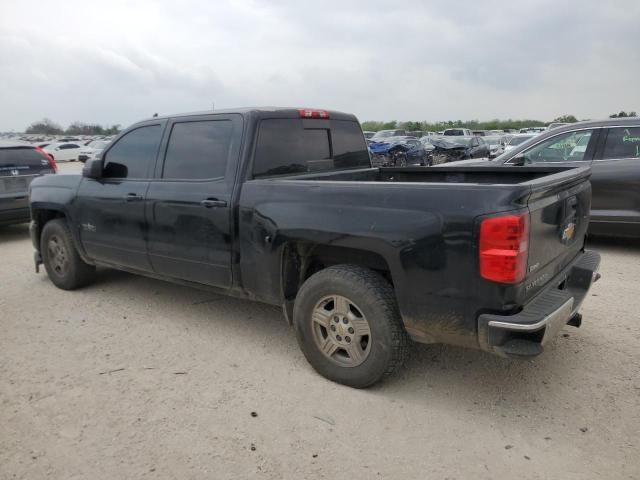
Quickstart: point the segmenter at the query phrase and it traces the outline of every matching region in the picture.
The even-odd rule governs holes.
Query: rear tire
[[[73,290],[89,284],[95,278],[95,267],[84,262],[78,253],[67,225],[65,219],[55,219],[46,223],[42,231],[40,249],[44,266],[51,281],[59,288],[66,290]]]
[[[311,276],[301,287],[294,305],[294,326],[299,345],[307,360],[317,372],[330,380],[356,388],[367,388],[392,373],[401,366],[407,353],[409,341],[403,326],[392,286],[376,272],[362,267],[349,265],[338,265],[323,270]]]

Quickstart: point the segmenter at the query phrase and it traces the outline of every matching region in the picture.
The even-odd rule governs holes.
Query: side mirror
[[[516,166],[523,166],[527,163],[526,162],[525,154],[521,153],[513,157],[509,162],[510,164]]]
[[[86,162],[83,168],[82,172],[82,176],[87,178],[96,179],[100,179],[103,174],[103,164],[101,158],[94,158],[96,159],[91,159]]]

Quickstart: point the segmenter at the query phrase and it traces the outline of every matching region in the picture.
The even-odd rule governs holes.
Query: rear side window
[[[149,166],[155,159],[160,142],[161,132],[160,125],[152,125],[138,128],[129,132],[119,139],[106,153],[104,167],[104,178],[147,178],[147,174]]]
[[[640,160],[640,127],[630,127],[626,128],[610,128],[604,148],[603,155],[603,159],[624,159],[635,158]]]
[[[253,172],[255,178],[276,175],[329,171],[337,169],[371,166],[365,141],[359,126],[356,122],[333,120],[329,122],[322,121],[314,124],[320,127],[325,123],[327,128],[305,128],[303,121],[296,119],[267,119],[260,122]]]
[[[35,168],[48,167],[48,162],[45,156],[40,153],[33,148],[4,148],[0,150],[0,169],[5,168],[11,168],[20,170],[22,168]]]
[[[162,178],[169,179],[207,179],[224,177],[231,143],[233,125],[231,120],[213,120],[175,123],[172,128],[164,163]]]

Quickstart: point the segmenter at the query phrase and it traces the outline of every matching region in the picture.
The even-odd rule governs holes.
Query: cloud
[[[640,75],[640,32],[635,24],[640,15],[639,2],[605,2],[586,4],[580,1],[476,2],[470,0],[425,2],[410,0],[395,4],[380,0],[353,2],[330,1],[312,4],[293,0],[218,2],[199,0],[181,2],[144,0],[136,2],[117,0],[102,5],[78,0],[60,1],[4,0],[0,17],[0,62],[3,80],[0,92],[0,130],[21,129],[45,115],[65,125],[73,121],[129,124],[157,112],[161,114],[236,106],[263,105],[316,106],[354,112],[362,119],[435,120],[443,119],[536,118],[549,120],[562,113],[572,113],[581,118],[602,117],[621,109],[640,110],[640,93],[635,85]]]

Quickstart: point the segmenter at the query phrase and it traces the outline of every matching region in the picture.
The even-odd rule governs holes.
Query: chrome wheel
[[[69,268],[69,258],[66,247],[58,235],[52,235],[49,239],[47,245],[48,258],[52,270],[59,276],[64,276]]]
[[[313,335],[316,345],[323,355],[336,364],[346,367],[354,367],[363,363],[368,357],[371,347],[371,331],[368,321],[360,309],[351,301],[347,298],[339,295],[333,295],[321,299],[314,308],[312,315]]]

